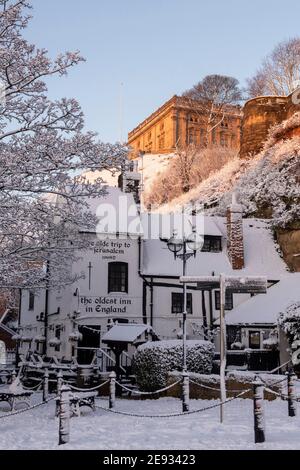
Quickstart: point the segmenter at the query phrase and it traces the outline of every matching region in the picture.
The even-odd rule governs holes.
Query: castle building
[[[263,148],[264,144],[268,137],[269,132],[272,127],[277,125],[290,118],[296,113],[300,112],[300,105],[294,102],[293,98],[294,92],[288,96],[264,96],[251,99],[245,103],[243,110],[243,116],[241,126],[241,135],[240,158],[248,158],[260,152]],[[289,127],[284,126],[279,135],[278,133],[278,140],[284,140],[300,135],[299,125],[295,124]],[[299,94],[299,90],[295,92]]]
[[[128,145],[132,147],[134,153],[142,152],[156,154],[165,154],[174,152],[178,148],[193,144],[200,147],[206,145],[210,146],[217,145],[239,150],[240,142],[241,111],[239,107],[231,106],[226,109],[223,121],[220,115],[220,123],[207,137],[205,118],[202,107],[195,101],[175,95],[147,118],[128,134]]]

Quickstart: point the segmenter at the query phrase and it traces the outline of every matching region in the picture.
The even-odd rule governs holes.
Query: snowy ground
[[[96,413],[83,409],[82,417],[71,419],[71,443],[62,447],[66,449],[99,449],[103,450],[146,449],[158,450],[169,449],[191,450],[204,449],[300,449],[300,410],[298,405],[299,416],[292,418],[287,417],[287,402],[279,400],[265,403],[266,425],[266,443],[254,445],[253,440],[253,404],[251,400],[237,399],[225,405],[225,422],[222,426],[219,422],[219,408],[187,416],[153,419],[121,416],[97,409]],[[0,449],[57,449],[58,433],[58,419],[54,418],[54,401],[46,405],[16,416],[0,420]],[[182,411],[179,399],[163,398],[158,400],[118,400],[116,409],[128,412],[151,414],[159,414],[176,413]],[[198,409],[218,402],[214,401],[191,400],[191,409]],[[6,404],[0,403],[0,417],[8,410]],[[107,406],[107,401],[101,399],[96,402],[102,406]],[[41,401],[41,395],[37,394],[33,399],[37,402]]]

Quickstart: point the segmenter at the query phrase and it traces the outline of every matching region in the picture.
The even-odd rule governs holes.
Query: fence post
[[[287,376],[287,380],[288,400],[288,416],[291,417],[295,417],[296,415],[296,404],[295,397],[296,399],[295,388],[295,377],[296,377],[292,369],[290,369],[286,372]]]
[[[63,374],[62,370],[59,370],[57,376],[57,394],[59,394],[61,389],[63,385]]]
[[[260,443],[265,442],[265,426],[263,406],[264,392],[264,386],[262,382],[259,377],[256,377],[253,383],[253,399],[254,409],[254,427],[255,443]]]
[[[182,408],[183,412],[188,412],[189,410],[189,376],[187,372],[185,370],[182,374]]]
[[[46,368],[44,372],[43,383],[43,400],[45,403],[48,399],[49,395],[49,372],[47,368]]]
[[[116,374],[113,370],[109,375],[110,384],[109,385],[109,408],[111,409],[115,407],[116,391]]]
[[[14,368],[11,374],[11,382],[13,383],[16,379],[17,373],[16,375],[16,371]]]
[[[68,443],[70,439],[70,388],[66,385],[62,385],[60,392],[59,411],[59,445],[62,445]]]

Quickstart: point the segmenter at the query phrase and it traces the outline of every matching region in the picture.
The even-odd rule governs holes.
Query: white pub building
[[[83,277],[73,284],[55,291],[22,291],[19,324],[19,353],[25,356],[28,350],[35,351],[47,357],[55,357],[60,361],[71,361],[73,357],[80,364],[90,364],[98,350],[107,351],[107,345],[102,343],[102,336],[116,323],[132,323],[151,326],[160,339],[180,339],[182,331],[183,290],[178,278],[182,275],[182,260],[174,258],[164,239],[172,236],[172,231],[165,228],[163,234],[149,237],[149,225],[155,225],[159,219],[161,225],[166,227],[169,216],[141,214],[139,206],[139,174],[133,172],[124,174],[119,180],[119,187],[107,187],[107,197],[90,200],[90,210],[99,216],[99,226],[87,235],[93,238],[93,246],[72,268],[73,273],[84,273]],[[193,276],[219,274],[267,276],[270,287],[287,274],[286,266],[276,249],[267,222],[254,219],[243,219],[240,206],[235,202],[229,208],[227,217],[204,216],[200,234],[203,238],[202,249],[187,261],[187,274]],[[194,284],[187,287],[187,339],[204,339],[213,328],[220,311],[220,294],[218,289],[198,290]],[[257,333],[259,326],[249,326],[241,333],[246,347],[263,348]],[[230,311],[252,296],[248,294],[231,294],[226,297],[226,311]],[[104,225],[103,218],[113,215],[113,220],[118,220],[118,226]],[[263,325],[265,331],[271,331],[271,326]],[[125,225],[121,222],[128,213]],[[128,352],[133,352],[130,346]]]

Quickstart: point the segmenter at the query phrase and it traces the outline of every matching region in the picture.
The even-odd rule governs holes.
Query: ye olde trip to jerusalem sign
[[[97,297],[91,296],[82,296],[80,299],[80,304],[83,309],[85,313],[93,313],[112,314],[119,313],[128,314],[128,307],[131,307],[135,299],[118,297],[114,297],[98,296]]]
[[[95,254],[99,254],[102,255],[102,259],[110,259],[114,260],[116,259],[116,255],[124,255],[129,248],[131,248],[131,242],[127,241],[117,240],[118,241],[104,240],[98,240],[98,241],[94,243],[93,250]]]

